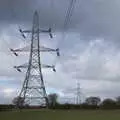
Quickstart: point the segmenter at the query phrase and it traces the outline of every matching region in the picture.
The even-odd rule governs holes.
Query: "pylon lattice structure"
[[[49,65],[41,64],[41,59],[40,53],[43,52],[56,52],[58,57],[59,55],[59,49],[55,49],[47,48],[45,47],[40,45],[40,40],[39,35],[41,32],[46,33],[48,33],[52,39],[51,28],[47,29],[49,30],[43,30],[39,28],[39,16],[37,12],[37,10],[34,14],[33,19],[33,23],[32,30],[28,30],[22,31],[24,30],[20,29],[19,30],[24,38],[26,38],[25,33],[30,33],[32,36],[31,40],[29,62],[19,66],[13,66],[20,72],[22,72],[21,68],[22,69],[28,68],[27,69],[27,70],[24,82],[22,88],[21,93],[20,91],[19,97],[23,98],[24,102],[24,106],[26,104],[33,105],[37,105],[39,104],[41,106],[48,106],[48,100],[46,91],[43,78],[42,72],[42,68],[52,68],[54,72],[56,71],[54,66]],[[11,49],[11,50],[14,54],[14,55],[18,56],[18,53],[21,52],[29,52],[28,47],[27,45],[26,47],[17,49]]]
[[[80,84],[81,83],[77,82],[77,93],[76,100],[76,104],[81,104],[81,91]]]

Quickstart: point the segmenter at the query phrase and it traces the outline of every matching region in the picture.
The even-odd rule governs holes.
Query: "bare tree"
[[[116,99],[116,104],[119,105],[120,105],[120,97],[119,95]]]
[[[57,101],[58,95],[55,93],[50,94],[48,96],[49,106],[51,107],[55,107],[56,103],[57,105]]]
[[[89,97],[86,99],[86,103],[89,105],[99,105],[101,101],[102,100],[98,97]]]
[[[116,101],[112,99],[108,98],[104,100],[103,101],[101,105],[103,107],[101,108],[110,109],[116,108]]]
[[[24,104],[24,98],[17,96],[19,97],[15,97],[12,102],[13,102],[14,105],[18,107],[22,107]]]

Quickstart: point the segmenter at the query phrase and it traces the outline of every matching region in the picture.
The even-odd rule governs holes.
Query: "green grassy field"
[[[85,111],[77,110],[70,110],[72,111],[63,110],[65,111],[59,110],[54,111],[50,110],[26,110],[19,112],[20,111],[4,112],[0,112],[0,120],[120,120],[120,110],[115,110],[111,111],[113,110],[105,111],[107,110],[103,111],[99,111],[83,110]]]

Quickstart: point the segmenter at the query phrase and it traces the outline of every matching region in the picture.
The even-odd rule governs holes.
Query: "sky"
[[[89,96],[98,96],[102,98],[108,98],[106,97],[114,98],[120,95],[120,43],[120,33],[119,35],[120,27],[120,6],[120,0],[76,0],[75,8],[72,15],[68,27],[63,39],[63,27],[67,8],[68,8],[70,0],[10,0],[1,0],[0,3],[0,68],[0,103],[11,103],[12,99],[19,94],[25,75],[25,71],[22,73],[18,73],[13,67],[13,66],[22,64],[28,61],[29,55],[27,54],[20,54],[18,58],[12,54],[9,49],[12,48],[19,48],[24,46],[28,43],[30,43],[31,36],[29,34],[27,40],[23,39],[18,30],[19,25],[23,29],[32,29],[32,22],[34,11],[37,10],[39,14],[40,20],[40,27],[45,29],[51,27],[52,27],[54,38],[50,39],[48,35],[42,34],[40,36],[41,43],[46,46],[53,48],[60,48],[61,57],[57,58],[55,54],[42,54],[42,63],[55,64],[57,72],[55,73],[51,71],[47,70],[43,70],[44,79],[46,88],[48,93],[57,92],[61,101],[66,101],[67,97],[70,101],[74,101],[76,93],[77,82],[79,81],[81,89],[81,98],[83,99]]]

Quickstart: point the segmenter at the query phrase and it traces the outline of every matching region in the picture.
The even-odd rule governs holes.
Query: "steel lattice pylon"
[[[20,94],[20,97],[23,97],[25,101],[26,104],[27,100],[29,102],[33,102],[30,100],[34,99],[42,100],[41,99],[43,100],[39,102],[43,104],[48,103],[47,98],[47,96],[44,84],[41,68],[40,57],[40,46],[39,41],[40,43],[39,38],[39,19],[38,14],[39,13],[35,12],[33,20],[32,36],[31,45],[31,49],[30,54],[29,63],[25,79],[25,81],[24,81],[22,90]],[[36,66],[38,67],[35,67]]]
[[[81,83],[77,82],[77,92],[76,96],[77,94],[76,99],[76,103],[77,105],[81,104],[81,91],[80,84]]]
[[[23,98],[24,102],[24,105],[27,104],[33,105],[38,104],[41,106],[48,106],[48,100],[46,91],[43,79],[42,71],[42,67],[45,68],[52,68],[54,72],[56,71],[54,66],[47,65],[43,64],[41,64],[40,56],[40,52],[56,52],[58,57],[59,55],[59,49],[53,49],[44,47],[40,45],[40,42],[39,35],[41,32],[48,33],[52,39],[51,28],[47,29],[49,30],[41,30],[39,27],[39,16],[37,12],[37,10],[34,14],[33,19],[33,25],[32,30],[21,31],[23,30],[19,29],[19,30],[24,38],[26,38],[27,37],[23,34],[26,33],[31,33],[32,37],[31,40],[29,62],[19,66],[14,66],[20,73],[21,71],[21,69],[27,68],[26,76],[23,84],[22,89],[19,95],[20,98]],[[24,48],[16,49],[11,49],[12,52],[17,56],[18,56],[18,52],[27,52],[27,48],[26,50],[24,46]]]

